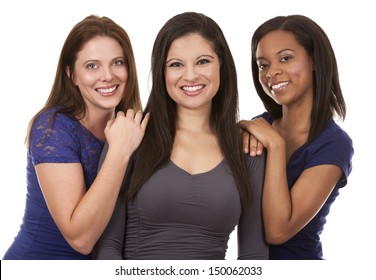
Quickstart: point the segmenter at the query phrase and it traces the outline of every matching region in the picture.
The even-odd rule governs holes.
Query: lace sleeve
[[[79,143],[76,139],[75,135],[75,131],[73,123],[75,120],[61,114],[56,114],[52,122],[50,120],[53,113],[54,112],[48,111],[38,116],[33,125],[30,136],[30,140],[29,151],[34,165],[41,163],[67,163],[80,162],[79,155],[80,154]]]

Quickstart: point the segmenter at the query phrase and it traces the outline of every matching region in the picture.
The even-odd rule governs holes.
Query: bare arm
[[[69,244],[77,251],[83,254],[89,254],[93,247],[105,228],[112,214],[128,162],[133,152],[139,145],[143,137],[148,120],[148,116],[142,120],[142,112],[134,114],[132,110],[128,110],[126,117],[123,112],[119,112],[116,119],[108,122],[105,130],[106,138],[109,144],[109,149],[102,166],[96,178],[87,192],[84,180],[83,172],[81,164],[77,163],[44,163],[36,165],[36,170],[39,182],[48,207],[51,214],[58,227]]]
[[[96,244],[95,245],[92,252],[93,259],[102,260],[120,260],[124,259],[123,256],[125,234],[126,220],[126,202],[125,187],[123,187],[121,191],[117,200],[116,205],[111,218],[106,228]]]
[[[266,234],[267,241],[272,244],[281,244],[288,240],[303,228],[317,213],[321,208],[341,176],[341,172],[340,168],[334,165],[320,165],[306,169],[300,176],[293,186],[290,191],[288,187],[286,172],[286,146],[285,141],[271,126],[266,120],[260,118],[249,121],[241,121],[241,128],[248,131],[258,139],[268,151],[267,156],[266,173],[264,186],[263,203],[263,211]]]

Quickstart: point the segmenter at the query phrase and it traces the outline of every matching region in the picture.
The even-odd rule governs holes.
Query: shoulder
[[[266,154],[266,150],[264,150],[262,154],[257,156],[250,157],[248,153],[244,155],[248,170],[252,170],[262,168],[264,168],[266,161],[266,157],[265,152]]]
[[[48,109],[39,114],[35,119],[33,126],[34,129],[51,129],[61,127],[65,127],[66,129],[73,130],[77,128],[78,122],[73,116],[70,116],[59,112],[59,108],[51,108],[53,109]]]
[[[68,140],[75,136],[79,130],[79,122],[74,118],[58,112],[58,108],[52,108],[44,111],[38,115],[35,119],[30,132],[30,145],[41,145],[42,143],[47,144],[51,141],[55,143],[62,143],[63,139]]]
[[[332,120],[328,124],[324,129],[320,135],[310,143],[311,149],[317,150],[317,149],[336,152],[341,153],[345,153],[352,157],[353,151],[353,144],[352,140],[348,134],[337,124]]]
[[[345,177],[346,177],[351,173],[352,167],[352,159],[354,151],[352,140],[348,134],[337,124],[332,120],[328,124],[319,136],[306,145],[305,152],[307,161],[306,166],[309,167],[321,164],[333,164],[339,166],[342,170]]]
[[[258,118],[263,118],[270,123],[271,123],[275,120],[274,119],[271,115],[271,114],[265,111],[266,112],[264,112],[261,114],[257,115],[254,117],[253,118],[253,119]]]
[[[341,128],[338,124],[333,121],[331,121],[323,132],[323,136],[322,138],[328,137],[329,135],[329,139],[334,139],[337,141],[339,141],[344,144],[350,146],[352,146],[352,140],[346,131]]]

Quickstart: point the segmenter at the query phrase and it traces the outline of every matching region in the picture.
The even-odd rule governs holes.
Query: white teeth
[[[99,92],[105,94],[112,92],[116,89],[116,86],[113,87],[105,89],[100,89],[102,88],[96,90]]]
[[[192,92],[202,89],[203,87],[201,84],[200,86],[196,86],[190,87],[187,86],[183,87],[183,90],[187,91]]]
[[[270,87],[274,90],[276,90],[288,84],[288,82],[284,82],[274,85],[273,85]]]

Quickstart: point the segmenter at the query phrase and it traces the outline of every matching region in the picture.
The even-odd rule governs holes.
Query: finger
[[[138,110],[134,117],[135,121],[138,125],[139,122],[140,124],[142,119],[143,114],[141,110]]]
[[[251,136],[248,138],[250,138],[249,149],[250,156],[255,156],[257,155],[258,141],[253,135],[249,135]]]
[[[105,134],[107,133],[110,128],[113,124],[115,120],[114,118],[108,121],[107,122],[106,126],[104,130]]]
[[[133,119],[135,114],[133,109],[128,109],[126,113],[126,117],[129,118]]]
[[[125,116],[125,113],[122,111],[118,111],[116,115],[117,117],[121,116]]]
[[[257,155],[261,155],[263,152],[264,147],[262,143],[258,141],[257,148],[257,152],[256,150]]]
[[[238,122],[239,127],[241,128],[243,132],[249,133],[248,130],[248,122],[244,120],[242,120]]]
[[[241,134],[242,140],[242,145],[244,153],[248,153],[249,151],[249,136],[250,136],[248,132],[243,130],[242,130]]]
[[[147,125],[150,118],[150,112],[148,112],[144,117],[144,118],[141,123],[141,127],[144,131],[145,130]]]

